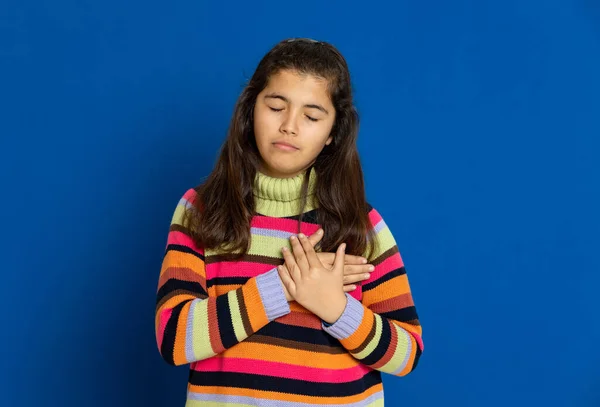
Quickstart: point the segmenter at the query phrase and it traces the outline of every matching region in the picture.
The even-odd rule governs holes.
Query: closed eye
[[[314,122],[318,121],[319,120],[310,116],[306,115],[306,117],[310,120]]]

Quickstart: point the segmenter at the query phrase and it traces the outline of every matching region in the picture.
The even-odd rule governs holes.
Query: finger
[[[299,281],[300,277],[300,271],[295,258],[291,251],[286,247],[282,247],[282,251],[286,266],[290,275],[294,281]]]
[[[367,259],[363,257],[346,254],[345,253],[344,262],[347,265],[366,265]],[[316,254],[318,254],[319,258],[323,264],[328,264],[333,265],[335,257],[335,253],[324,252],[320,252]]]
[[[336,252],[336,256],[334,261],[334,265],[333,269],[340,272],[341,273],[343,273],[344,261],[344,260],[346,245],[345,243],[342,243],[338,248]]]
[[[310,236],[308,238],[309,241],[312,247],[313,247],[322,239],[324,234],[322,229],[320,228],[314,233]]]
[[[308,271],[309,265],[304,249],[297,236],[292,236],[290,237],[293,255],[298,266],[300,271],[303,272]]]
[[[343,278],[343,284],[349,284],[356,283],[367,280],[370,276],[369,274],[356,274],[354,275],[345,275]]]
[[[343,289],[345,293],[346,292],[349,292],[355,290],[357,288],[356,285],[344,285]]]
[[[369,273],[373,271],[375,267],[368,265],[346,265],[348,264],[344,265],[344,275],[348,275],[361,274]]]
[[[295,293],[295,283],[290,274],[286,266],[278,266],[277,269],[282,282],[287,289],[289,293],[292,297]]]
[[[365,264],[367,263],[367,259],[363,257],[346,254],[344,260],[345,264],[352,264],[354,265]]]
[[[304,234],[299,234],[298,236],[301,244],[305,252],[306,257],[308,261],[309,266],[314,267],[321,267],[323,266],[308,239]]]

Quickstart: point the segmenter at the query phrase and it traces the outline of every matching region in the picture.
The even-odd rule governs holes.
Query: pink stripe
[[[369,213],[369,218],[373,226],[375,226],[382,220],[382,216],[374,209],[372,209]]]
[[[298,222],[294,220],[278,218],[271,218],[263,216],[254,216],[251,222],[251,227],[269,229],[282,231],[290,233],[297,233]],[[320,225],[303,221],[302,224],[301,230],[305,235],[310,235],[317,231]]]
[[[375,267],[375,270],[371,274],[370,278],[363,284],[367,284],[380,278],[395,269],[403,267],[404,265],[403,261],[399,253],[395,253],[386,259]]]
[[[421,351],[425,350],[424,349],[424,344],[420,335],[417,334],[408,330],[405,330],[414,337]]]
[[[222,261],[217,263],[209,264],[206,268],[207,279],[218,277],[254,277],[264,273],[276,267],[277,266],[266,264],[241,261],[237,262],[231,261]]]
[[[158,348],[160,349],[162,348],[162,344],[164,337],[164,333],[166,326],[167,323],[170,318],[172,313],[172,309],[168,309],[166,310],[165,310],[160,313],[159,322],[158,336],[157,338]]]
[[[325,369],[315,368],[251,359],[232,358],[222,357],[213,357],[197,363],[194,367],[195,370],[206,372],[215,371],[220,371],[241,373],[256,374],[285,378],[303,380],[311,379],[309,381],[327,383],[344,383],[360,379],[366,374],[372,370],[364,365],[358,363],[355,367],[344,369]]]
[[[197,196],[197,195],[196,191],[192,188],[190,188],[184,193],[183,198],[184,199],[188,201],[189,203],[193,204]]]
[[[191,237],[179,231],[172,231],[168,234],[167,245],[172,244],[182,245],[191,248],[195,251],[203,255],[204,255],[204,250],[196,245]]]

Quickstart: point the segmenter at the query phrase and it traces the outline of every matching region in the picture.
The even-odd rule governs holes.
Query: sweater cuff
[[[256,277],[257,286],[268,320],[272,321],[279,317],[290,313],[290,308],[284,292],[282,283],[276,268]]]
[[[362,321],[364,313],[364,307],[362,303],[347,293],[346,292],[347,302],[345,310],[337,321],[329,326],[324,323],[322,325],[323,329],[335,338],[341,340],[348,338],[358,329]]]

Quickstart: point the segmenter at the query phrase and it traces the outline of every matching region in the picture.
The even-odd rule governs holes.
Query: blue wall
[[[347,57],[352,71],[362,123],[359,146],[365,170],[369,201],[383,214],[395,235],[405,261],[424,328],[425,352],[417,371],[405,378],[386,377],[388,406],[600,406],[599,230],[600,184],[600,8],[595,1],[467,1],[391,2],[385,7],[364,1],[350,7],[336,2],[209,2],[29,0],[4,0],[0,6],[0,113],[3,241],[2,306],[1,406],[180,406],[184,403],[187,371],[164,364],[156,349],[153,327],[155,289],[171,213],[181,194],[211,170],[237,96],[262,55],[277,41],[287,36],[308,36],[334,42]]]

